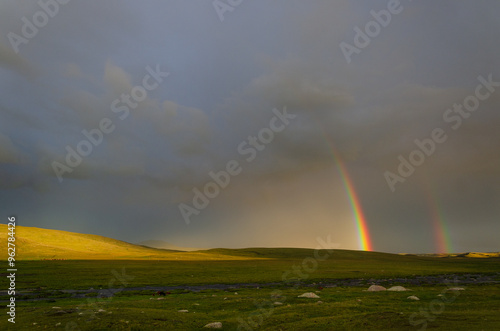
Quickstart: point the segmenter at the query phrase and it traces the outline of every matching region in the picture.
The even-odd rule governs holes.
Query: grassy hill
[[[259,248],[227,249],[223,248],[193,251],[188,252],[168,249],[162,249],[133,244],[99,235],[74,233],[66,231],[46,229],[32,227],[16,226],[16,260],[147,260],[245,260],[268,259],[302,259],[313,255],[313,249],[295,248]],[[406,257],[387,253],[341,250],[333,250],[331,257],[335,259],[360,261],[365,259],[380,260],[390,260],[407,261]],[[0,245],[7,246],[7,225],[0,223]],[[4,249],[2,258],[7,258],[7,253]]]
[[[186,252],[166,249],[161,249],[132,244],[122,241],[97,235],[75,233],[71,232],[30,227],[16,226],[16,260],[179,260],[183,261],[218,260],[255,260],[270,259],[274,260],[301,259],[313,256],[314,250],[298,248],[274,248],[212,249]],[[419,262],[436,260],[439,254],[406,255],[385,253],[344,250],[332,250],[328,258],[337,261],[350,261],[354,264],[362,263],[367,264],[389,262],[396,263]],[[446,256],[453,260],[476,257],[487,258],[498,258],[498,253],[466,253]],[[7,247],[7,225],[0,223],[0,245]],[[2,250],[2,259],[7,259],[7,250]]]
[[[500,252],[469,252],[465,253],[449,253],[427,254],[417,254],[418,256],[439,257],[443,258],[454,257],[478,258],[496,258],[500,257]]]
[[[201,250],[201,248],[195,248],[181,247],[173,245],[165,241],[161,240],[148,240],[136,243],[136,245],[144,246],[152,248],[166,249],[170,250],[181,251],[192,251]]]
[[[181,260],[202,260],[225,259],[223,260],[245,259],[245,257],[227,256],[213,252],[207,253],[202,251],[189,253],[163,249],[159,249],[131,244],[126,242],[97,235],[76,233],[64,231],[45,229],[33,227],[16,226],[15,234],[16,240],[16,260],[42,260],[46,259],[53,260],[59,259],[76,260],[101,260],[124,259],[132,260],[136,259]],[[0,243],[3,247],[7,247],[7,225],[0,223]],[[7,259],[7,250],[5,248],[2,253],[2,259]]]

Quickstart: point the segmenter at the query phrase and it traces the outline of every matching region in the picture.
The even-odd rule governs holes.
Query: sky
[[[185,247],[317,247],[320,239],[335,248],[414,253],[499,251],[500,213],[500,83],[499,2],[491,0],[469,1],[320,1],[266,0],[166,1],[0,1],[0,214],[6,223],[9,215],[17,215],[18,225],[96,234],[134,243],[154,239]]]

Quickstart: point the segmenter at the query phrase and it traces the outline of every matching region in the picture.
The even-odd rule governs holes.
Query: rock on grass
[[[407,291],[409,290],[402,286],[392,286],[394,287],[390,287],[390,288],[386,290],[389,291]]]
[[[307,293],[304,293],[298,296],[298,297],[303,298],[320,298],[319,296],[314,293],[310,292],[305,292]]]
[[[453,288],[449,288],[446,290],[453,291],[462,291],[466,289],[459,287],[455,287]]]
[[[387,289],[385,287],[378,285],[371,285],[368,289],[367,291],[386,291]]]
[[[203,327],[205,328],[209,328],[218,329],[222,328],[222,323],[220,322],[214,322],[212,323],[207,324]]]

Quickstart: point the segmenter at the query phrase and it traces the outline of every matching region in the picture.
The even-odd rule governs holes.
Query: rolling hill
[[[448,258],[458,257],[459,258],[499,258],[500,256],[500,252],[467,252],[465,253],[437,253],[431,254],[433,253],[425,254],[400,254],[403,255],[413,255],[427,257]]]
[[[169,260],[225,260],[246,259],[246,257],[242,257],[220,254],[213,252],[210,253],[202,251],[194,252],[184,252],[140,246],[117,240],[97,235],[76,233],[64,231],[38,228],[32,227],[16,226],[15,232],[16,260],[42,260],[46,259],[53,260],[59,259],[76,260],[90,260],[133,259],[146,260],[150,259]],[[7,225],[0,223],[0,243],[3,247],[7,247]],[[2,259],[7,259],[7,250],[5,248],[2,253]]]
[[[313,256],[313,250],[302,248],[260,248],[226,249],[222,248],[192,251],[186,251],[148,247],[143,243],[137,245],[118,240],[97,235],[76,233],[58,230],[45,229],[33,227],[16,226],[16,260],[182,260],[186,261],[195,260],[241,260],[298,259]],[[400,262],[427,258],[433,260],[444,255],[436,254],[424,254],[420,255],[408,254],[396,254],[347,250],[332,250],[331,257],[338,260],[364,261],[369,260],[387,261],[392,260]],[[465,253],[446,256],[454,259],[461,258],[498,258],[500,253]],[[7,225],[0,223],[0,245],[7,248]],[[3,259],[7,259],[7,249],[1,252]],[[169,246],[176,249],[181,247]]]
[[[181,247],[173,245],[165,241],[161,240],[148,240],[137,243],[136,244],[136,245],[145,246],[152,248],[165,249],[179,251],[192,251],[201,250],[203,249],[197,248],[193,248]]]
[[[313,255],[313,250],[304,248],[254,248],[232,249],[221,248],[195,251],[183,251],[148,247],[143,245],[137,245],[99,235],[75,233],[66,231],[47,229],[32,227],[16,226],[16,260],[182,260],[186,261],[193,260],[238,260],[281,259],[295,259],[308,257]],[[345,250],[333,250],[336,258],[361,260],[377,258],[385,259],[398,256],[394,254]],[[0,245],[7,246],[7,225],[0,223]],[[8,251],[4,250],[1,254],[6,260]]]

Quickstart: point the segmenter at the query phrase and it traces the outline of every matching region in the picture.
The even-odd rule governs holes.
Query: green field
[[[418,330],[424,327],[436,330],[500,330],[500,258],[446,257],[419,256],[343,250],[321,250],[286,248],[219,249],[194,252],[176,252],[142,247],[103,237],[32,228],[21,228],[17,234],[16,247],[22,259],[16,262],[16,325],[7,322],[8,314],[0,322],[0,329],[25,330],[40,329],[59,330],[201,330],[206,323],[221,322],[224,330],[361,330]],[[468,274],[485,275],[495,282],[480,282],[456,286],[465,287],[464,291],[447,291],[453,284],[416,285],[411,281],[418,277],[434,275],[447,275],[450,280]],[[412,292],[365,292],[371,282],[377,282],[384,286],[403,285]],[[177,289],[159,300],[151,295],[156,291],[145,286],[163,288],[179,285],[185,289]],[[188,285],[233,284],[234,289],[214,289],[188,290]],[[362,286],[343,286],[345,279],[362,279]],[[298,298],[303,292],[315,292],[320,299]],[[100,297],[96,291],[108,289],[115,293],[112,297]],[[73,297],[61,290],[81,290],[81,297]],[[79,259],[86,249],[89,253],[86,260]],[[4,292],[0,299],[7,303],[9,296]],[[419,302],[406,299],[411,295],[419,297]],[[3,273],[3,288],[9,288]],[[395,283],[395,277],[406,279]],[[7,241],[0,236],[2,246]],[[114,253],[117,259],[108,259]]]
[[[126,287],[192,285],[211,284],[260,283],[281,282],[284,273],[288,271],[287,279],[299,279],[303,282],[315,282],[346,278],[391,278],[399,276],[406,276],[442,274],[483,273],[500,273],[500,259],[447,259],[423,258],[384,254],[373,254],[374,258],[368,259],[359,252],[361,257],[342,258],[338,257],[319,262],[316,271],[308,273],[300,269],[307,277],[300,277],[293,272],[294,266],[302,268],[303,258],[290,257],[277,259],[255,260],[185,261],[130,261],[126,260],[102,261],[22,261],[17,264],[21,276],[17,282],[18,289],[35,289],[39,288],[54,289],[68,288],[79,289],[105,287],[113,276],[112,270],[123,273],[133,278]],[[336,251],[336,255],[342,256],[343,251]],[[345,254],[352,255],[352,251],[345,251]]]
[[[453,302],[445,302],[439,296],[447,286],[413,287],[411,292],[365,292],[361,287],[335,287],[317,291],[321,299],[296,298],[302,293],[311,291],[311,288],[281,288],[239,289],[235,291],[222,291],[210,290],[198,292],[174,293],[159,301],[148,293],[120,292],[110,299],[98,299],[94,297],[83,299],[64,298],[22,303],[17,306],[16,328],[8,327],[5,317],[0,323],[0,327],[21,330],[39,329],[100,330],[198,330],[208,323],[219,321],[223,323],[223,330],[235,330],[244,322],[246,326],[239,329],[281,330],[418,330],[426,323],[429,329],[450,330],[498,330],[500,323],[500,285],[468,286],[455,297],[449,293],[448,300]],[[416,295],[420,301],[407,300],[408,295]],[[177,312],[183,309],[189,310],[185,313]],[[279,301],[284,305],[273,305]]]

